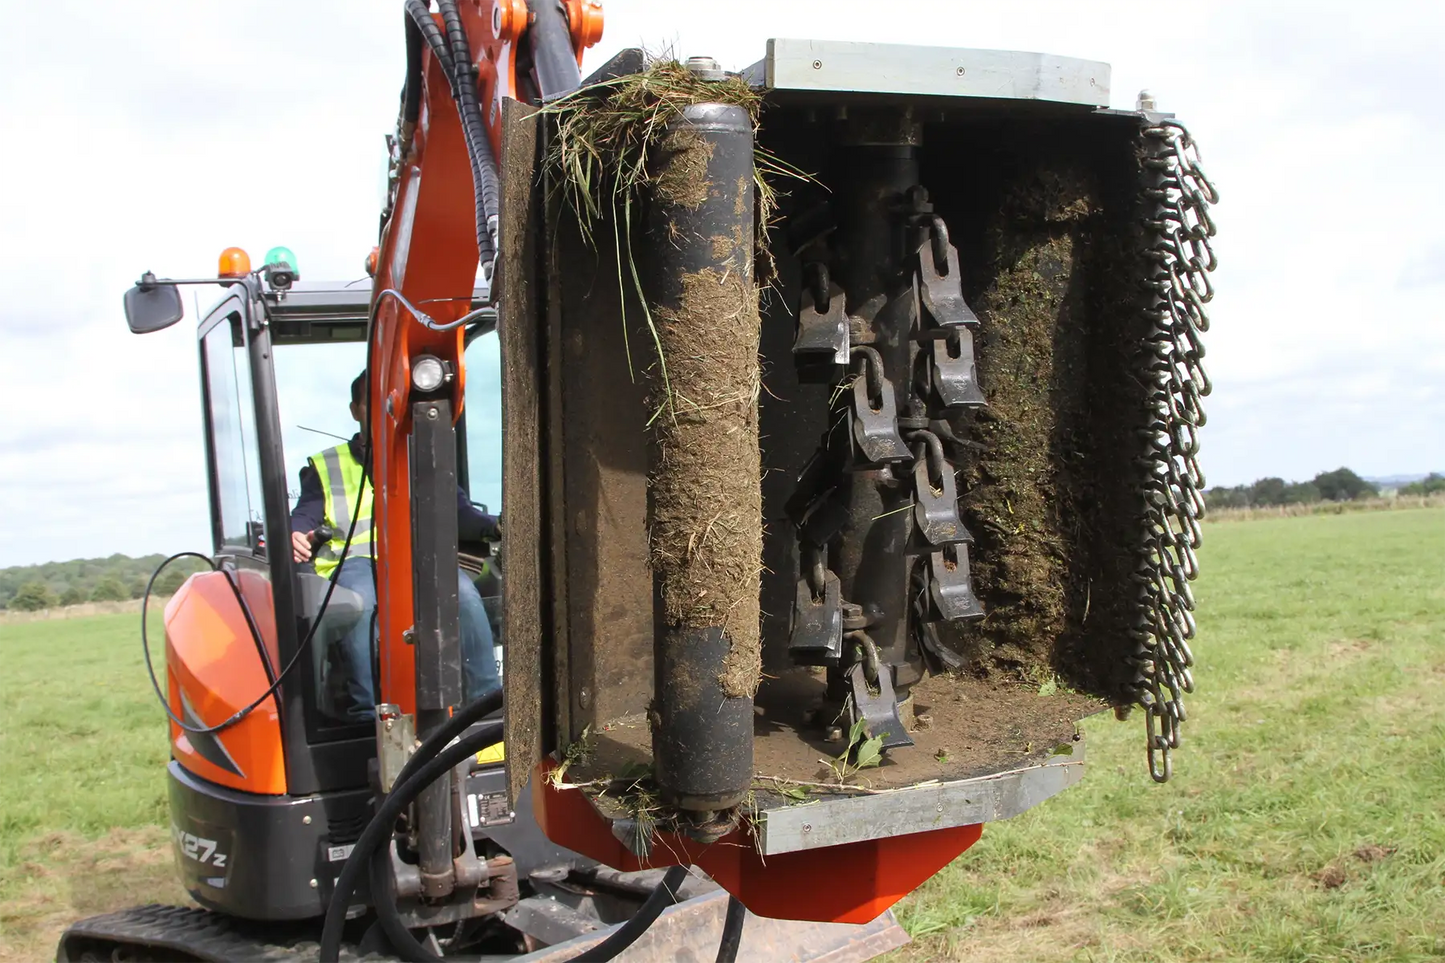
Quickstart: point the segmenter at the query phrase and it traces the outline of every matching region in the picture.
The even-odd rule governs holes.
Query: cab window
[[[206,387],[207,418],[212,448],[216,547],[245,548],[255,554],[264,544],[264,510],[248,356],[241,334],[239,314],[233,314],[213,326],[203,337],[202,348]]]
[[[485,505],[489,514],[500,515],[502,495],[502,436],[501,381],[499,339],[494,331],[476,337],[468,344],[465,355],[466,373],[465,397],[467,484],[468,493],[474,504]]]
[[[366,347],[361,341],[284,344],[276,350],[273,363],[280,417],[288,500],[293,509],[300,497],[300,474],[309,457],[350,440],[361,429],[349,412],[351,384],[366,364]]]

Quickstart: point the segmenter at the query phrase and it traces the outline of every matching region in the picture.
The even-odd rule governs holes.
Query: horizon
[[[96,7],[60,0],[60,13],[73,8],[65,51],[29,40],[50,28],[56,6],[20,6],[0,44],[0,88],[12,109],[11,126],[45,147],[42,163],[12,164],[0,202],[0,380],[32,404],[0,425],[0,565],[41,564],[82,546],[99,557],[210,548],[193,308],[210,294],[186,295],[187,319],[171,330],[139,339],[124,330],[120,296],[144,269],[172,277],[208,276],[221,249],[237,244],[256,255],[279,243],[296,252],[304,278],[356,278],[374,241],[386,166],[383,137],[394,129],[405,56],[399,11],[323,0],[299,8],[282,0],[260,0],[241,17],[224,6],[192,5],[180,16],[154,0]],[[712,55],[733,71],[761,59],[768,36],[908,43],[926,22],[932,44],[1042,52],[1110,63],[1113,107],[1130,110],[1143,87],[1191,128],[1220,194],[1217,274],[1206,365],[1214,381],[1200,459],[1210,486],[1233,487],[1262,477],[1307,478],[1344,464],[1365,477],[1396,477],[1415,465],[1445,465],[1445,324],[1439,323],[1445,259],[1445,197],[1434,171],[1445,144],[1445,106],[1433,92],[1445,86],[1445,5],[1414,5],[1390,14],[1345,3],[1222,4],[1164,10],[1142,0],[1099,0],[1086,6],[1041,0],[982,10],[936,0],[914,0],[905,16],[883,17],[861,0],[786,5],[740,0],[722,22],[701,9],[656,0],[607,0],[607,32],[583,64],[588,74],[625,46]]]

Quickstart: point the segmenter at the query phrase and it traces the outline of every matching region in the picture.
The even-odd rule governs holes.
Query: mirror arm
[[[222,277],[214,278],[188,279],[157,279],[152,272],[146,272],[134,285],[143,292],[148,292],[156,287],[166,285],[215,285],[227,287],[245,284],[246,278],[226,278]]]

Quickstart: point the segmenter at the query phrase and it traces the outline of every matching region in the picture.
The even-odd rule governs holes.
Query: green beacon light
[[[296,257],[289,248],[282,246],[275,246],[267,252],[264,259],[264,273],[269,286],[277,291],[286,291],[300,277]]]

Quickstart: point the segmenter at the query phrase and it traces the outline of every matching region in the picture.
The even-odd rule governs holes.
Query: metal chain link
[[[1191,639],[1195,636],[1194,599],[1189,584],[1197,575],[1205,481],[1198,464],[1199,429],[1207,422],[1201,401],[1213,388],[1203,367],[1204,349],[1201,338],[1210,325],[1205,306],[1214,298],[1209,276],[1217,263],[1210,241],[1217,229],[1209,211],[1219,195],[1200,167],[1199,152],[1185,126],[1171,119],[1151,120],[1143,130],[1144,203],[1150,211],[1144,221],[1147,237],[1147,287],[1152,296],[1148,314],[1152,327],[1141,358],[1152,421],[1142,434],[1146,445],[1139,462],[1143,479],[1145,533],[1133,579],[1139,591],[1139,616],[1130,637],[1135,642],[1133,695],[1145,714],[1148,761],[1151,777],[1162,783],[1172,775],[1171,750],[1180,745],[1180,727],[1187,717],[1182,694],[1193,691]]]

